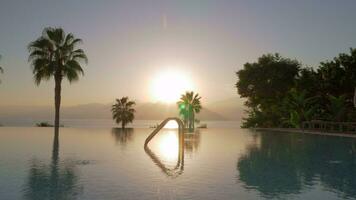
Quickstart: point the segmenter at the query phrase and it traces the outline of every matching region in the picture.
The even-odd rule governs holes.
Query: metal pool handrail
[[[179,139],[180,145],[184,145],[184,133],[183,135],[184,127],[183,122],[178,118],[174,117],[170,117],[161,122],[161,124],[147,137],[145,141],[144,146],[146,148],[148,144],[155,135],[165,126],[168,122],[169,121],[173,120],[177,122],[178,124]]]

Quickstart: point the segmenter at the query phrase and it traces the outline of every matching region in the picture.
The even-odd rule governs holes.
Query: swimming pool
[[[182,156],[179,150],[177,130],[165,129],[155,137],[149,145],[149,151],[143,148],[144,140],[153,129],[140,128],[127,130],[104,128],[62,128],[58,141],[54,140],[52,128],[0,127],[0,199],[143,199],[337,199],[356,199],[356,140],[351,138],[286,133],[260,132],[235,128],[216,128],[202,129],[194,134],[186,134]]]

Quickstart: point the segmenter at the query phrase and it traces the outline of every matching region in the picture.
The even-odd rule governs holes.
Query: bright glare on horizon
[[[168,121],[166,125],[165,124],[164,128],[169,129],[177,129],[179,125],[178,124],[176,121],[172,120],[171,120],[169,121]]]
[[[193,85],[188,76],[187,76],[183,73],[179,71],[175,71],[171,70],[173,71],[165,71],[160,73],[156,75],[152,81],[151,86],[151,92],[152,98],[156,101],[167,103],[173,103],[179,100],[180,97],[184,92],[189,91],[194,89]]]

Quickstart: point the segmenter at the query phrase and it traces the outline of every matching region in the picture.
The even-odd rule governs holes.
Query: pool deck
[[[295,133],[310,134],[319,135],[332,136],[343,137],[356,138],[356,134],[348,133],[339,133],[325,132],[309,130],[296,129],[292,128],[253,128],[253,130],[260,131],[271,131],[282,132]]]

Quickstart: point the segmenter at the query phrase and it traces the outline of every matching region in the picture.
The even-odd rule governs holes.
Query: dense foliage
[[[243,68],[237,72],[238,80],[236,84],[237,90],[240,96],[247,99],[245,104],[248,108],[248,116],[244,119],[242,127],[299,127],[303,121],[316,120],[343,121],[356,121],[356,110],[353,105],[353,101],[356,84],[356,49],[351,49],[349,54],[341,54],[330,61],[322,62],[316,69],[308,67],[302,67],[300,63],[296,60],[281,57],[279,54],[272,54],[262,55],[257,62],[251,63],[246,63]]]

